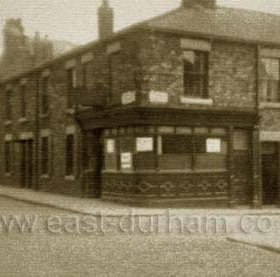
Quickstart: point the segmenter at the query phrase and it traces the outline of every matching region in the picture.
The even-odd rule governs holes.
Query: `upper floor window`
[[[23,85],[20,87],[21,103],[21,117],[24,118],[26,117],[26,87],[27,86]]]
[[[49,78],[43,78],[42,81],[42,91],[41,100],[42,114],[47,114],[49,111]]]
[[[82,76],[83,88],[86,89],[87,89],[89,85],[89,81],[90,67],[90,62],[86,62],[88,63],[84,63],[82,66]]]
[[[75,67],[71,68],[70,67],[67,71],[67,83],[68,95],[68,99],[67,104],[68,108],[71,108],[73,106],[74,102],[74,90],[77,86],[77,72]]]
[[[206,98],[208,95],[208,53],[199,51],[185,51],[184,54],[184,92],[185,96],[193,97],[198,98]]]
[[[12,112],[11,97],[11,90],[7,90],[6,93],[6,119],[9,120],[12,118]]]
[[[74,135],[72,134],[68,134],[66,138],[66,176],[72,176],[74,172]]]
[[[12,142],[10,141],[5,141],[5,172],[7,173],[11,173],[11,167],[12,153],[11,155],[12,151]]]
[[[120,75],[119,66],[121,62],[120,59],[120,52],[116,52],[112,54],[111,54],[109,58],[109,90],[108,96],[109,100],[112,100],[113,99],[113,95],[117,95],[117,94],[121,93],[120,89]]]
[[[268,102],[280,102],[280,92],[279,88],[280,72],[280,66],[279,62],[280,60],[276,58],[264,58],[262,59],[261,60],[261,88],[262,100]]]

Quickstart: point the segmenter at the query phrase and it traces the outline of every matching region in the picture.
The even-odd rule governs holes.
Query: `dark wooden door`
[[[21,178],[20,176],[21,182],[21,187],[24,188],[25,188],[27,183],[26,180],[27,179],[26,172],[26,141],[20,141],[20,172]]]
[[[278,184],[278,157],[277,144],[272,144],[272,142],[269,146],[268,144],[262,146],[263,151],[262,158],[262,173],[263,195],[263,204],[269,205],[278,204],[279,187]]]
[[[101,176],[103,157],[103,149],[101,141],[101,134],[99,130],[97,130],[93,132],[92,143],[92,159],[93,179],[93,190],[94,194],[96,197],[100,197],[101,193]]]
[[[28,140],[27,143],[27,176],[27,186],[28,188],[32,188],[33,184],[33,140]]]
[[[33,184],[33,173],[34,175],[33,168],[33,140],[22,140],[20,143],[20,173],[21,187],[26,188],[32,188]]]

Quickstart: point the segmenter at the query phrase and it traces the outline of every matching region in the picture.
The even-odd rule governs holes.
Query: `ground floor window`
[[[41,140],[41,175],[48,175],[49,173],[49,138],[47,137],[42,137]]]
[[[12,165],[11,167],[12,161],[11,163],[12,157],[12,142],[10,141],[6,141],[5,144],[5,171],[8,175],[9,174],[11,173],[11,169]]]
[[[226,129],[220,128],[209,128],[179,127],[161,126],[159,127],[139,127],[131,128],[127,132],[124,127],[114,131],[114,135],[107,131],[104,140],[104,170],[110,170],[130,171],[133,170],[204,170],[227,169],[228,141],[228,133]]]
[[[66,175],[69,176],[73,175],[74,171],[74,135],[72,134],[68,134],[66,140]]]

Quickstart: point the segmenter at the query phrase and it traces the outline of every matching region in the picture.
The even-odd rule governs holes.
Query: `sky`
[[[62,40],[72,42],[76,44],[84,44],[97,38],[97,12],[98,8],[101,4],[102,0],[0,0],[0,28],[2,31],[6,19],[11,18],[21,18],[25,29],[25,34],[29,36],[34,36],[35,31],[39,31],[42,37],[46,35],[53,40]],[[114,9],[115,19],[115,30],[121,29],[135,23],[176,8],[180,5],[181,0],[109,0],[110,4]],[[218,0],[218,5],[224,6],[257,10],[272,13],[280,14],[280,0]],[[3,40],[2,33],[0,30],[0,53],[2,52]]]

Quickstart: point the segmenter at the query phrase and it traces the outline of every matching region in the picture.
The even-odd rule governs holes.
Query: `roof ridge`
[[[266,14],[264,15],[273,16],[278,18],[280,17],[280,13],[278,14],[268,12],[264,11],[255,10],[246,8],[233,7],[219,6],[216,8],[221,9],[233,10],[245,12],[258,14],[262,15]]]

